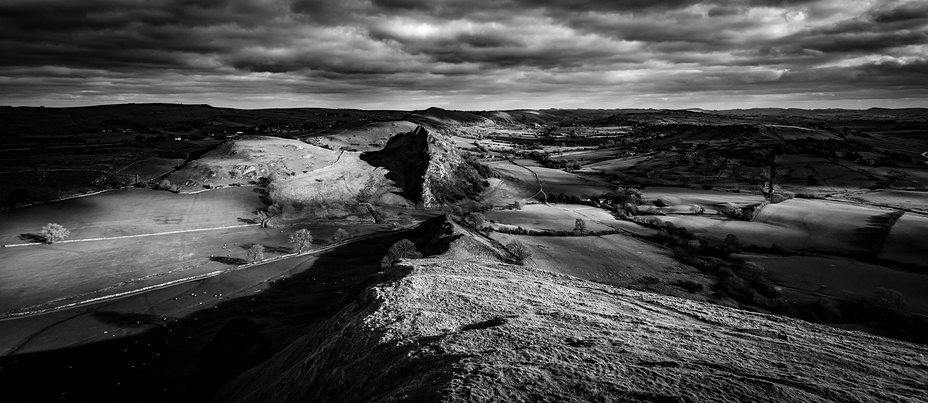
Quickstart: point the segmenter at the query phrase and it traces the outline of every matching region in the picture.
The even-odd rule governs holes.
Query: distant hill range
[[[873,108],[863,110],[835,109],[758,108],[752,109],[718,110],[688,109],[684,110],[646,109],[563,109],[480,111],[457,111],[433,107],[418,111],[305,108],[245,109],[222,108],[205,105],[168,104],[123,104],[60,108],[32,107],[0,107],[0,141],[39,136],[67,136],[106,131],[176,134],[226,134],[264,129],[285,132],[311,131],[329,127],[349,126],[378,121],[406,120],[432,126],[457,125],[541,125],[574,124],[590,125],[633,124],[637,122],[715,124],[750,124],[761,118],[767,123],[786,123],[821,122],[835,124],[846,121],[870,121],[916,123],[928,123],[928,108],[889,109]]]

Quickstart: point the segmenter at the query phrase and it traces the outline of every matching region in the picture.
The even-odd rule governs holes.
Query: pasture
[[[456,135],[447,136],[451,141],[454,147],[460,150],[465,150],[476,151],[481,148],[489,152],[495,152],[508,153],[514,151],[513,144],[502,142],[487,138],[483,138],[479,139],[475,138],[464,137]]]
[[[612,285],[627,286],[637,283],[644,277],[654,277],[667,282],[678,280],[693,280],[710,284],[699,271],[676,260],[672,252],[625,235],[588,236],[574,237],[532,236],[497,233],[493,233],[491,237],[505,244],[511,241],[519,241],[526,245],[533,254],[525,264],[547,271],[565,274]]]
[[[735,234],[744,245],[755,245],[768,248],[775,244],[790,249],[808,249],[844,253],[853,252],[868,253],[881,232],[886,230],[876,221],[892,211],[886,209],[820,200],[791,199],[777,204],[769,204],[762,208],[752,221],[740,221],[714,216],[640,216],[635,219],[655,223],[670,222],[679,227],[684,227],[695,234],[721,240],[728,234]]]
[[[570,147],[562,147],[556,150],[556,154],[552,154],[551,160],[575,160],[585,165],[595,161],[609,160],[611,158],[615,158],[617,154],[621,153],[620,149],[612,148],[601,149],[599,148],[574,150]]]
[[[168,173],[184,160],[178,159],[151,158],[135,162],[119,170],[119,173],[127,175],[137,175],[142,182],[152,181],[161,176]]]
[[[538,181],[542,181],[542,190],[550,196],[558,194],[574,195],[579,197],[593,195],[598,195],[608,192],[614,187],[610,184],[597,179],[578,174],[566,172],[562,170],[533,166],[527,168],[515,165],[506,160],[484,163],[492,168],[507,180],[511,180],[528,189],[534,189],[538,191]],[[536,198],[540,199],[542,195],[538,194]]]
[[[614,229],[610,224],[619,223],[608,211],[594,207],[580,205],[558,204],[550,206],[543,204],[530,204],[525,206],[520,210],[493,210],[485,213],[487,220],[496,220],[495,228],[504,227],[511,228],[520,227],[527,229],[557,231],[573,231],[576,219],[583,219],[586,223],[586,230],[591,231],[605,231]]]
[[[89,305],[82,308],[8,320],[0,328],[0,355],[16,351],[19,364],[32,359],[27,368],[40,368],[46,378],[50,368],[64,369],[50,376],[60,376],[61,380],[84,385],[88,382],[112,383],[113,379],[121,379],[125,385],[133,378],[138,385],[148,383],[156,370],[163,379],[176,379],[178,368],[190,368],[185,373],[195,371],[199,361],[193,359],[202,347],[211,341],[220,327],[234,318],[244,318],[259,323],[274,349],[281,349],[354,299],[363,280],[380,270],[379,260],[391,244],[410,234],[400,233],[369,239],[362,243],[342,245],[321,253],[310,254],[225,273],[208,279],[175,285],[145,293]],[[69,362],[84,369],[79,374],[67,367],[38,362],[50,356],[27,354],[82,345],[79,349],[66,350],[67,359],[58,354],[49,358],[56,362]],[[133,356],[134,363],[147,362],[149,367],[136,366],[131,370],[124,365],[103,365],[125,359],[127,355]],[[10,372],[36,380],[19,369],[6,368]],[[190,387],[184,382],[172,385],[182,391]],[[163,365],[166,360],[176,360],[180,365]]]
[[[901,190],[878,190],[846,195],[841,195],[838,197],[845,197],[851,200],[858,201],[870,204],[917,211],[924,212],[928,212],[928,192],[921,192]]]
[[[765,201],[764,197],[759,194],[744,192],[724,192],[676,187],[647,187],[641,190],[642,197],[649,201],[662,200],[667,206],[694,205],[699,205],[705,208],[717,209],[728,203],[741,207],[759,204]]]
[[[340,152],[323,148],[296,140],[262,136],[246,136],[224,144],[201,157],[182,169],[171,174],[168,178],[172,183],[190,188],[202,188],[203,185],[222,186],[234,183],[242,183],[274,175],[281,177],[303,174],[331,165],[339,158]]]
[[[928,286],[928,275],[895,270],[877,265],[839,257],[781,256],[749,255],[745,254],[736,256],[757,264],[766,269],[768,278],[778,284],[846,299],[870,298],[878,287],[884,287],[898,291],[904,295],[911,309],[924,314],[928,314],[928,293],[924,293]]]
[[[54,306],[135,289],[220,270],[227,270],[245,262],[248,247],[256,243],[264,245],[266,258],[292,253],[287,237],[298,228],[308,228],[313,234],[317,246],[328,242],[339,225],[327,222],[282,229],[260,227],[256,225],[218,230],[83,242],[0,248],[0,258],[4,263],[0,270],[0,314],[13,310],[39,305]],[[387,229],[387,226],[369,224],[345,226],[354,236]]]
[[[928,274],[928,216],[909,213],[905,213],[895,224],[889,233],[883,248],[879,253],[879,257],[896,262],[920,266]]]
[[[98,238],[217,227],[241,224],[240,218],[251,218],[253,210],[263,206],[255,189],[250,187],[232,187],[193,194],[175,194],[170,192],[133,188],[109,191],[100,194],[0,212],[0,244],[12,244],[28,242],[28,234],[37,234],[46,223],[53,222],[63,225],[70,230],[70,239]]]
[[[618,170],[630,168],[644,163],[652,158],[652,155],[646,154],[641,154],[639,155],[629,156],[610,159],[592,163],[584,166],[584,169],[587,169],[604,173],[612,173]]]
[[[312,138],[307,142],[335,150],[350,149],[357,151],[376,151],[382,149],[387,140],[395,134],[408,132],[414,130],[418,125],[407,121],[389,121],[387,122],[377,122],[368,124],[361,127],[346,129],[340,132],[326,136]]]
[[[874,180],[866,170],[858,168],[853,168],[851,163],[846,163],[833,162],[826,158],[802,154],[778,155],[775,162],[781,166],[778,170],[780,175],[791,184],[784,188],[801,190],[806,187],[822,192],[832,192],[845,191],[850,189],[854,190],[874,184]]]
[[[285,214],[290,218],[309,216],[323,217],[352,215],[357,211],[362,211],[364,216],[368,216],[366,210],[358,204],[359,197],[365,202],[395,206],[410,206],[409,201],[397,194],[401,190],[385,177],[388,172],[385,168],[375,167],[360,159],[360,153],[347,151],[341,154],[338,162],[318,170],[275,181],[271,194],[271,198],[285,207]]]

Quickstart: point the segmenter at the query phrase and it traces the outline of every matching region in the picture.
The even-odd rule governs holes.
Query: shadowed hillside
[[[425,174],[428,168],[430,156],[428,150],[428,132],[420,126],[409,132],[395,135],[390,138],[382,150],[360,154],[361,159],[373,166],[386,168],[389,172],[386,177],[396,183],[403,191],[403,196],[415,203],[421,203],[423,198],[423,182]]]
[[[431,258],[404,262],[389,271],[382,282],[364,292],[359,299],[322,328],[305,336],[265,363],[241,376],[222,391],[218,401],[254,402],[339,401],[465,401],[491,399],[511,401],[553,400],[558,401],[887,401],[927,399],[928,393],[921,387],[928,379],[928,349],[922,346],[767,315],[755,314],[724,307],[597,284],[571,277],[511,265]]]

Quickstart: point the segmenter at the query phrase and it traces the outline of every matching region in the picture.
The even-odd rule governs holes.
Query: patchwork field
[[[809,155],[791,154],[789,155],[781,155],[776,158],[776,162],[780,165],[779,172],[784,178],[792,183],[803,182],[803,186],[807,186],[829,192],[845,191],[849,189],[856,189],[874,184],[874,180],[863,170],[857,170],[838,162],[833,162],[825,158]],[[786,186],[787,190],[797,186]]]
[[[617,158],[602,161],[589,164],[584,166],[584,169],[588,169],[605,173],[611,173],[621,169],[624,169],[634,167],[647,161],[652,157],[652,155],[645,154],[639,155]]]
[[[448,137],[454,146],[455,147],[460,150],[466,150],[477,151],[481,148],[489,152],[511,152],[515,150],[512,144],[487,138],[481,138],[481,139],[457,136],[456,134]]]
[[[733,192],[723,192],[674,187],[648,187],[641,190],[641,195],[649,201],[662,200],[667,206],[692,205],[699,205],[707,209],[711,208],[716,209],[730,203],[736,206],[741,207],[759,204],[765,201],[764,197],[759,194],[744,192],[735,193]]]
[[[594,195],[599,195],[610,191],[613,186],[600,180],[556,169],[540,167],[521,167],[513,164],[508,161],[493,161],[485,164],[492,168],[507,180],[511,180],[518,183],[520,187],[538,190],[538,180],[542,181],[542,189],[549,195],[563,194],[579,196]],[[535,198],[541,198],[539,193]]]
[[[868,252],[884,228],[873,222],[893,210],[820,200],[791,199],[780,203],[765,205],[752,221],[738,221],[706,216],[663,216],[641,217],[637,219],[655,222],[670,222],[679,227],[684,227],[692,232],[721,240],[728,234],[735,234],[744,245],[754,245],[769,247],[775,244],[790,249],[809,249],[838,252]]]
[[[584,219],[588,231],[604,231],[613,229],[613,226],[607,225],[618,222],[608,211],[590,206],[559,204],[550,206],[543,204],[530,204],[525,206],[520,210],[494,210],[486,212],[486,219],[496,221],[496,228],[505,227],[510,228],[521,227],[526,229],[560,231],[573,231],[577,219]]]
[[[655,277],[669,283],[675,280],[689,280],[702,281],[703,276],[695,269],[677,261],[672,252],[624,235],[569,237],[533,236],[493,233],[492,237],[505,244],[512,241],[523,242],[533,253],[527,264],[546,271],[561,273],[603,283],[626,286],[638,282],[644,277]]]
[[[614,158],[621,150],[614,148],[610,148],[602,149],[598,148],[590,149],[583,149],[575,151],[568,147],[565,147],[558,150],[563,151],[552,155],[551,159],[558,160],[575,160],[583,164],[588,164],[593,161],[602,160],[606,160],[610,158]]]

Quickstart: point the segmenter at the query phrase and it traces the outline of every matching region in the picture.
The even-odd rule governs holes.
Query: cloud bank
[[[688,107],[729,108],[759,106],[810,107],[928,106],[928,3],[918,0],[677,0],[660,2],[641,0],[229,0],[0,0],[0,102],[10,105],[79,105],[124,102],[181,102],[243,107],[300,106],[407,109],[437,106],[460,109],[485,109],[563,107]]]

